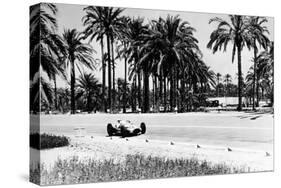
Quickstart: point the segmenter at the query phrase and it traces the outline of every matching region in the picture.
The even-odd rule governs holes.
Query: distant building
[[[218,100],[220,105],[224,106],[231,105],[238,105],[238,97],[211,97],[207,99],[211,101],[216,100]],[[245,97],[242,97],[242,104],[246,104],[246,102],[247,102]]]

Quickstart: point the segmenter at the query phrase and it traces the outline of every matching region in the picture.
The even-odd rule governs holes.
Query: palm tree
[[[249,32],[251,35],[252,42],[252,46],[254,50],[254,57],[253,62],[254,60],[254,64],[253,86],[253,101],[255,101],[255,94],[256,94],[257,103],[256,103],[258,108],[259,104],[259,87],[258,82],[259,84],[259,79],[257,76],[257,63],[258,47],[258,43],[262,48],[266,49],[269,43],[269,38],[265,35],[270,33],[269,32],[266,26],[263,24],[267,22],[267,19],[265,17],[261,17],[251,16],[248,20],[249,28]],[[253,110],[255,110],[255,102],[253,104]]]
[[[39,77],[39,78],[32,82],[30,86],[30,96],[32,100],[30,100],[30,109],[34,112],[40,112],[43,104],[45,103],[49,107],[53,100],[53,93],[51,85],[42,77]]]
[[[219,86],[221,78],[222,75],[219,73],[216,74],[217,82],[217,97],[219,97]]]
[[[123,111],[124,114],[124,109],[126,109],[128,100],[129,98],[130,89],[129,88],[129,84],[127,83],[126,87],[124,87],[125,81],[124,79],[120,78],[118,78],[117,82],[118,90],[117,88],[117,93],[118,109],[120,110],[122,105]],[[123,98],[126,97],[125,99]]]
[[[58,100],[58,107],[62,113],[70,111],[70,94],[68,86],[67,88],[58,88],[57,92],[58,98],[57,96]]]
[[[230,21],[230,22],[227,21],[217,17],[210,20],[209,24],[214,22],[218,24],[217,28],[211,33],[209,43],[208,41],[207,48],[208,48],[213,50],[213,54],[220,50],[226,51],[229,42],[232,42],[233,46],[232,47],[232,62],[233,62],[237,51],[238,78],[238,106],[237,110],[240,111],[242,110],[242,66],[241,53],[245,44],[249,48],[250,48],[251,42],[251,37],[249,34],[248,29],[249,27],[245,16],[235,15],[229,15]]]
[[[148,25],[145,25],[143,19],[138,17],[139,18],[134,18],[130,20],[129,20],[127,29],[125,34],[126,38],[126,40],[128,43],[127,49],[128,57],[128,62],[130,65],[130,71],[129,80],[133,80],[132,88],[137,88],[137,93],[133,93],[138,95],[133,100],[137,99],[139,108],[141,105],[142,111],[144,111],[142,102],[145,102],[146,99],[142,100],[141,93],[141,68],[140,64],[141,56],[141,47],[143,42],[144,36],[148,31]],[[134,111],[136,107],[134,105],[133,108],[133,112]],[[149,85],[143,85],[149,88]],[[145,95],[144,95],[144,99],[147,96]],[[133,103],[136,104],[136,102]]]
[[[57,9],[55,5],[48,3],[40,3],[39,5],[35,5],[30,8],[30,79],[31,85],[35,85],[43,80],[40,75],[36,76],[40,71],[44,71],[47,74],[48,78],[55,81],[56,74],[63,75],[63,71],[60,66],[61,57],[64,53],[64,46],[62,41],[60,37],[56,33],[57,27],[57,23],[55,17],[57,13]],[[48,92],[38,89],[39,92],[47,93]],[[30,103],[34,98],[36,96],[31,96]],[[41,85],[46,84],[42,82]],[[48,87],[42,87],[43,89]]]
[[[248,70],[245,80],[246,78],[246,94],[250,97],[250,101],[254,101],[252,102],[253,106],[255,102],[254,99],[254,94],[253,96],[254,90],[254,86],[253,88],[254,82],[254,69],[252,65],[249,69],[249,72]]]
[[[100,33],[98,34],[105,37],[106,35],[107,56],[108,66],[108,104],[110,112],[112,111],[112,71],[111,73],[112,68],[112,64],[114,64],[114,58],[112,55],[114,38],[115,36],[123,25],[121,21],[120,14],[122,13],[123,9],[117,8],[116,9],[111,7],[95,7],[91,6],[85,8],[86,12],[86,17],[84,17],[84,23],[90,27],[94,24],[99,29],[95,31]],[[92,37],[94,37],[93,34]]]
[[[94,51],[90,45],[89,44],[85,44],[82,42],[83,38],[83,36],[76,29],[72,29],[72,30],[69,29],[64,31],[63,36],[64,41],[66,49],[66,51],[65,62],[67,67],[70,67],[71,73],[71,114],[75,114],[76,110],[75,105],[75,81],[76,77],[75,75],[75,71],[76,67],[81,73],[80,69],[80,65],[83,65],[91,70],[95,68],[94,64],[92,64],[96,61],[93,59],[92,55]]]
[[[147,37],[145,44],[143,48],[146,52],[142,58],[141,63],[147,61],[152,57],[155,59],[150,63],[155,64],[151,67],[157,66],[158,75],[163,74],[165,81],[165,77],[169,77],[170,89],[170,107],[172,112],[176,105],[175,101],[176,97],[175,96],[178,85],[178,81],[176,77],[178,77],[180,72],[178,71],[181,69],[183,70],[186,65],[191,63],[200,52],[196,38],[192,35],[195,29],[190,26],[188,22],[184,22],[177,16],[171,16],[169,14],[165,20],[161,18],[152,21],[152,29],[149,31],[151,32]],[[183,76],[186,74],[184,71]]]
[[[227,91],[226,96],[229,96],[229,84],[231,83],[232,79],[230,74],[226,74],[224,78],[224,82],[226,83],[226,93]]]
[[[269,82],[269,89],[268,93],[270,93],[271,104],[273,105],[274,100],[273,96],[274,92],[274,44],[275,43],[271,42],[267,50],[264,51],[260,53],[257,57],[257,72],[261,77],[266,78]]]
[[[83,33],[85,34],[85,38],[89,38],[89,42],[92,42],[96,37],[96,41],[100,41],[101,51],[102,72],[102,86],[103,100],[104,110],[105,112],[107,108],[105,99],[106,93],[105,95],[106,85],[106,68],[104,46],[105,27],[104,26],[104,9],[101,7],[88,6],[82,10],[86,11],[86,15],[82,18],[83,24],[86,27]]]
[[[93,74],[89,73],[83,73],[83,75],[82,73],[78,79],[78,82],[77,87],[81,89],[83,93],[83,95],[86,100],[86,108],[89,113],[95,108],[95,109],[100,108],[97,106],[93,106],[93,104],[97,104],[101,102],[97,100],[101,97],[100,88],[101,88],[101,84],[99,84],[97,79]],[[94,99],[96,100],[92,101],[94,97]]]
[[[258,68],[262,75],[263,74],[270,74],[270,75],[273,79],[274,73],[274,42],[271,42],[268,48],[264,51],[259,54],[257,58]]]
[[[129,26],[131,21],[132,20],[128,17],[123,16],[121,19],[122,22],[125,27],[119,32],[118,39],[119,40],[121,44],[117,46],[117,58],[123,58],[124,60],[124,83],[123,90],[125,91],[127,87],[128,83],[127,85],[128,59],[130,54],[129,41],[130,43],[128,35],[129,33]],[[123,93],[123,98],[122,96],[123,102],[123,113],[126,113],[126,111],[127,95],[130,93],[124,92]]]

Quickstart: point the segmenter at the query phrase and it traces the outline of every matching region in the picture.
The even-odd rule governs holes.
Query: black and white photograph
[[[261,172],[272,172],[274,168],[274,18],[270,16],[208,13],[164,10],[53,3],[40,3],[30,6],[29,50],[30,114],[30,171],[29,178],[30,182],[41,185],[53,185],[167,178]]]

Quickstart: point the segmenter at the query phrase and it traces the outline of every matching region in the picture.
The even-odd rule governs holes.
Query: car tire
[[[109,136],[113,136],[114,130],[114,129],[111,123],[110,122],[107,126],[107,132]]]
[[[144,122],[143,121],[140,125],[142,135],[143,134],[147,133],[146,132],[146,126]]]
[[[120,130],[121,134],[121,135],[124,139],[127,135],[128,137],[128,132],[124,126],[121,126]]]

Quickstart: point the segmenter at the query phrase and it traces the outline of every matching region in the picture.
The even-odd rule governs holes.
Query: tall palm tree
[[[268,79],[269,83],[269,90],[271,102],[272,106],[274,101],[273,95],[274,93],[274,44],[275,43],[271,42],[267,50],[264,51],[260,53],[257,57],[257,73],[262,77]]]
[[[246,94],[250,97],[250,101],[254,101],[252,102],[253,106],[255,102],[253,93],[254,91],[254,86],[253,88],[254,82],[254,70],[253,66],[251,66],[248,71],[245,80],[246,78]]]
[[[217,82],[217,97],[219,97],[219,86],[221,78],[222,75],[219,73],[216,74]]]
[[[98,83],[98,80],[93,74],[89,73],[85,73],[81,74],[77,81],[78,81],[77,87],[81,89],[83,93],[83,95],[86,101],[86,108],[89,113],[94,109],[100,108],[97,106],[93,106],[93,104],[97,104],[101,102],[97,100],[101,97],[100,87],[101,89],[101,84]],[[93,101],[91,100],[96,99]]]
[[[94,63],[95,61],[92,55],[94,51],[92,47],[88,44],[85,44],[81,41],[83,40],[83,36],[76,29],[72,29],[72,30],[69,29],[64,31],[63,36],[64,41],[66,50],[65,62],[67,67],[70,67],[71,73],[71,114],[75,114],[76,110],[75,105],[75,81],[76,77],[75,73],[75,69],[78,69],[81,73],[80,69],[80,65],[82,65],[90,69],[94,69],[95,67]]]
[[[128,64],[128,59],[130,54],[129,41],[130,43],[129,39],[128,34],[129,36],[129,24],[131,21],[130,17],[123,16],[121,19],[122,22],[125,27],[119,32],[118,39],[120,43],[121,44],[117,46],[117,58],[124,59],[124,81],[123,90],[125,91],[127,87],[128,83],[127,85]],[[124,92],[122,97],[123,101],[123,113],[126,113],[127,95],[130,93]]]
[[[128,42],[128,47],[127,52],[129,56],[128,61],[130,65],[130,71],[129,80],[133,80],[133,85],[131,85],[135,88],[137,88],[137,93],[136,91],[137,96],[133,100],[137,99],[138,103],[138,106],[142,108],[142,111],[144,111],[142,101],[143,103],[146,99],[142,100],[141,89],[141,68],[140,64],[141,56],[141,47],[143,42],[144,36],[148,31],[148,25],[144,24],[144,22],[143,18],[137,17],[139,18],[134,18],[130,20],[129,20],[127,29],[125,35]],[[149,88],[149,84],[145,86]]]
[[[106,68],[104,46],[104,38],[105,34],[104,19],[104,8],[100,7],[89,6],[83,9],[86,13],[86,15],[82,18],[83,24],[86,27],[83,33],[85,34],[85,38],[89,38],[89,42],[92,42],[96,37],[96,41],[100,41],[101,51],[102,73],[102,87],[104,111],[106,111],[107,108],[105,99],[106,93],[105,95],[106,87]]]
[[[229,43],[230,42],[233,44],[232,49],[232,62],[233,62],[237,51],[238,78],[238,106],[237,110],[240,111],[242,110],[242,66],[241,53],[245,45],[246,46],[250,49],[251,43],[251,36],[250,36],[248,31],[249,27],[245,16],[235,15],[229,15],[230,21],[230,22],[226,20],[216,17],[217,18],[210,19],[209,24],[214,22],[218,24],[217,28],[211,33],[209,43],[208,41],[207,48],[208,48],[213,50],[213,54],[220,50],[226,51]]]
[[[170,107],[173,112],[176,104],[176,88],[178,87],[177,78],[180,70],[185,68],[186,64],[190,64],[200,52],[197,39],[193,35],[195,29],[188,24],[190,23],[182,21],[178,16],[171,16],[169,14],[165,20],[161,18],[152,21],[152,26],[151,33],[147,36],[146,43],[143,48],[146,49],[146,54],[142,58],[141,63],[144,61],[148,61],[148,59],[154,56],[155,61],[151,61],[157,66],[158,74],[163,73],[163,75],[169,77],[170,89]],[[183,75],[187,74],[184,71]]]
[[[70,94],[68,86],[67,88],[58,88],[57,92],[58,98],[57,96],[58,100],[58,107],[60,110],[60,111],[64,113],[64,112],[68,112],[70,109]]]
[[[129,84],[127,83],[126,87],[124,87],[125,81],[124,79],[120,78],[118,78],[117,83],[118,88],[117,92],[117,96],[118,108],[120,110],[122,105],[123,111],[124,114],[124,109],[126,109],[130,91],[129,88]],[[126,97],[125,99],[123,98]]]
[[[273,79],[274,73],[274,42],[271,42],[268,48],[264,51],[259,54],[257,58],[258,66],[259,64],[258,68],[262,75],[263,74],[270,74]]]
[[[63,71],[59,66],[61,59],[62,55],[64,52],[64,46],[62,41],[60,37],[56,34],[57,26],[56,18],[57,10],[56,6],[54,4],[46,3],[40,3],[39,5],[35,5],[30,8],[30,80],[32,85],[35,86],[36,84],[32,82],[38,82],[39,86],[41,81],[43,81],[40,74],[36,74],[41,71],[45,72],[47,74],[48,78],[55,81],[54,79],[56,74],[62,75]],[[47,91],[44,91],[37,88],[39,92],[47,93]],[[35,96],[31,96],[31,103]],[[43,89],[48,87],[42,87]],[[46,84],[42,82],[41,84]]]
[[[30,109],[34,112],[39,112],[41,111],[42,103],[41,103],[42,101],[49,106],[53,101],[53,93],[51,85],[42,77],[39,77],[39,78],[32,82],[31,81],[30,90],[30,96],[32,100],[30,100]]]
[[[252,42],[252,46],[254,50],[254,57],[253,62],[254,60],[254,64],[253,86],[253,101],[255,101],[255,94],[256,94],[257,108],[259,105],[259,87],[258,82],[259,84],[259,79],[257,76],[257,61],[258,49],[258,45],[263,48],[266,49],[270,42],[266,34],[269,34],[269,32],[266,26],[263,25],[267,22],[267,19],[264,17],[252,16],[248,18],[249,26],[249,32],[251,35]],[[255,108],[255,102],[253,104],[253,111]]]
[[[227,91],[226,96],[229,96],[229,84],[231,83],[232,79],[230,74],[226,74],[224,77],[224,81],[226,85],[226,93]]]
[[[121,21],[120,14],[122,13],[123,9],[118,8],[106,7],[96,7],[90,6],[85,9],[87,14],[85,18],[84,17],[84,22],[85,24],[89,23],[89,25],[95,24],[98,29],[96,32],[99,32],[99,35],[106,36],[107,55],[108,67],[108,106],[111,113],[112,110],[112,65],[114,62],[112,55],[114,35],[116,35],[120,29],[123,25]]]

